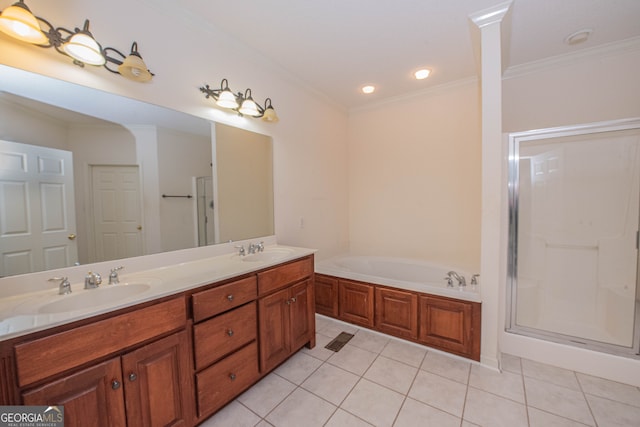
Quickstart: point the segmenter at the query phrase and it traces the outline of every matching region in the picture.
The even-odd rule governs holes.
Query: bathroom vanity
[[[154,291],[109,309],[100,308],[93,316],[85,310],[80,318],[66,322],[55,321],[57,314],[41,314],[50,310],[50,305],[36,302],[31,327],[21,332],[0,336],[0,405],[64,405],[66,426],[81,426],[92,420],[101,426],[194,426],[210,416],[304,346],[313,347],[315,342],[313,250],[276,246],[245,260],[236,253],[140,273],[139,278],[131,277],[129,282],[111,286],[127,286],[145,276],[160,278],[161,282],[149,287]],[[18,298],[15,305],[19,307],[26,303]],[[76,291],[83,295],[96,290]],[[24,296],[38,302],[43,298]],[[73,298],[74,294],[58,296]],[[202,280],[208,273],[210,280]]]

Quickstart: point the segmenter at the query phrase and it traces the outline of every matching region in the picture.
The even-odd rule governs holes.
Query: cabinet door
[[[338,309],[338,279],[318,274],[315,274],[315,309],[317,313],[337,318],[339,314]]]
[[[296,351],[304,345],[310,342],[310,347],[315,346],[315,324],[314,307],[313,288],[310,279],[293,286],[290,290],[290,309],[291,351]]]
[[[126,409],[129,425],[142,426],[188,426],[193,423],[194,411],[194,391],[191,370],[187,334],[185,330],[147,345],[122,357],[122,371],[124,376]]]
[[[376,287],[375,294],[375,322],[377,330],[402,338],[417,339],[418,335],[418,295],[412,292],[385,288]]]
[[[374,326],[374,289],[372,285],[345,280],[339,280],[339,307],[340,319],[370,328]]]
[[[291,351],[290,312],[288,303],[289,301],[289,289],[284,289],[271,295],[264,297],[259,300],[259,325],[260,347],[260,369],[262,373],[267,372],[289,356]]]
[[[474,317],[471,303],[460,301],[456,301],[445,298],[420,296],[420,327],[419,340],[428,345],[468,357],[474,357],[473,351],[474,347],[472,321]]]
[[[95,426],[102,427],[122,427],[126,425],[124,400],[120,364],[120,358],[115,358],[78,372],[23,394],[23,405],[64,405],[65,427],[75,427]]]

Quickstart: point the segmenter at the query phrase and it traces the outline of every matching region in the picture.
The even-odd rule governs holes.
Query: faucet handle
[[[447,282],[447,286],[449,287],[453,287],[453,281],[451,276],[448,276],[444,278]]]
[[[245,249],[243,245],[239,245],[234,247],[239,250],[239,254],[240,256],[244,256],[246,254]]]
[[[471,280],[470,284],[473,285],[477,285],[478,283],[478,276],[479,278],[480,274],[473,274],[471,278]]]
[[[50,281],[59,281],[59,290],[58,294],[60,295],[64,295],[72,293],[71,285],[68,279],[68,277],[54,277],[47,280]]]
[[[110,285],[119,283],[119,280],[118,271],[123,269],[124,267],[123,266],[119,266],[119,267],[112,268],[110,271],[108,284]]]
[[[259,252],[263,252],[264,250],[264,242],[262,241],[256,245],[257,249]]]

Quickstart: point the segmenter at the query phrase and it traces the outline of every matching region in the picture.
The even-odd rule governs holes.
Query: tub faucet
[[[447,277],[456,279],[458,281],[458,285],[462,287],[462,286],[466,286],[466,281],[464,276],[460,275],[454,271],[450,271],[447,273]]]

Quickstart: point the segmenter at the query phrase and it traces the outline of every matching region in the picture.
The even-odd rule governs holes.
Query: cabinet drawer
[[[214,362],[224,356],[241,347],[251,341],[256,339],[257,331],[256,303],[254,302],[242,307],[226,313],[194,326],[194,336],[195,358],[196,369],[200,369]]]
[[[192,298],[194,322],[198,322],[207,318],[244,304],[257,298],[257,281],[255,275],[247,278],[236,281],[204,291],[194,294]]]
[[[258,273],[258,284],[259,294],[263,295],[270,292],[303,279],[312,275],[314,269],[312,256],[304,259],[277,267],[260,273]]]
[[[259,378],[258,363],[258,353],[257,344],[254,342],[196,375],[199,417],[212,413],[227,403],[244,390]]]
[[[99,321],[16,346],[15,351],[19,385],[24,386],[87,363],[168,332],[183,328],[186,324],[186,307],[184,297],[171,300]]]

